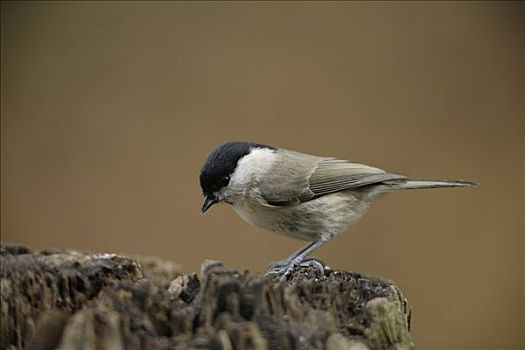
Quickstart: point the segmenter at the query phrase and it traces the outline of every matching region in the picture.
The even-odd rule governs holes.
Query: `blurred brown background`
[[[27,244],[34,248],[57,247],[158,256],[179,262],[196,271],[204,258],[220,259],[233,268],[263,271],[269,262],[284,258],[304,244],[247,225],[226,204],[200,215],[201,196],[198,180],[200,166],[214,147],[228,140],[249,140],[315,154],[356,160],[420,178],[470,179],[482,183],[479,188],[417,191],[393,194],[377,202],[360,223],[315,253],[334,268],[349,269],[393,279],[402,287],[413,307],[413,333],[418,348],[516,348],[525,347],[524,174],[524,62],[525,6],[515,3],[90,3],[1,3],[1,240]]]

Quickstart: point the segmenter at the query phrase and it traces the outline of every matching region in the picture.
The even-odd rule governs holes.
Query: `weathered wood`
[[[22,246],[1,246],[1,349],[12,349],[223,349],[409,349],[413,347],[409,332],[409,313],[402,293],[392,282],[352,272],[326,270],[323,276],[313,268],[297,268],[287,283],[255,274],[227,269],[219,262],[204,262],[200,276],[184,273],[178,265],[153,258],[133,258],[110,254],[81,253],[72,251],[54,251],[34,252]]]

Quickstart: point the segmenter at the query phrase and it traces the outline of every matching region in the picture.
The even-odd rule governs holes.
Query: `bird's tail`
[[[385,185],[385,190],[414,189],[434,188],[457,187],[468,187],[477,186],[478,184],[474,182],[462,180],[440,180],[406,179],[390,180],[382,182],[383,185]]]

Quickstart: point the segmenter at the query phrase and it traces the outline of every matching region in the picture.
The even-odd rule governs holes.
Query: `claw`
[[[300,265],[302,267],[312,267],[317,268],[322,276],[326,275],[325,274],[325,268],[327,267],[324,263],[324,262],[319,259],[312,257],[310,257],[303,260]]]
[[[267,271],[266,275],[284,275],[291,272],[290,270],[293,270],[293,260],[291,261],[283,260],[274,263],[270,265],[269,269]]]
[[[309,244],[309,245],[293,254],[288,259],[279,261],[271,264],[266,274],[267,275],[281,275],[281,281],[286,280],[296,266],[316,266],[321,272],[324,276],[324,264],[320,260],[313,258],[309,258],[305,259],[311,252],[322,244],[327,240],[324,239],[320,239]]]
[[[266,276],[273,275],[279,275],[281,276],[280,280],[282,281],[287,280],[292,273],[295,267],[315,267],[319,271],[321,275],[325,276],[325,269],[326,265],[319,259],[312,257],[300,260],[296,258],[297,259],[284,260],[278,261],[270,265],[270,266],[266,273]]]
[[[267,276],[270,275],[281,275],[281,280],[286,280],[289,275],[290,275],[294,268],[296,266],[301,262],[296,259],[292,259],[290,260],[284,260],[276,262],[270,265],[270,266],[266,274]]]

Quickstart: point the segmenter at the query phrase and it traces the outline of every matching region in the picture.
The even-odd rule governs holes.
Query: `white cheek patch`
[[[274,163],[276,159],[276,154],[274,150],[263,148],[254,148],[250,153],[242,158],[238,163],[235,171],[231,178],[229,186],[235,188],[240,186],[244,186],[248,183],[259,180],[259,178],[267,173]]]

